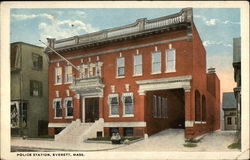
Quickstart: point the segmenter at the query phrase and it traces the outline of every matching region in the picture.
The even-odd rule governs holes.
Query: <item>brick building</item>
[[[68,140],[72,141],[72,137],[78,141],[88,137],[103,136],[110,136],[114,132],[118,132],[123,136],[138,136],[151,135],[164,129],[171,128],[181,128],[185,129],[185,137],[188,138],[197,136],[210,131],[216,130],[220,128],[220,82],[213,68],[206,72],[206,52],[195,26],[193,22],[193,17],[192,8],[185,8],[178,13],[167,16],[149,20],[145,19],[138,19],[135,23],[115,28],[103,30],[98,32],[62,39],[60,40],[48,39],[48,45],[67,59],[78,68],[76,69],[48,48],[46,50],[50,60],[49,69],[49,103],[48,107],[49,111],[49,134],[57,134],[55,140]]]

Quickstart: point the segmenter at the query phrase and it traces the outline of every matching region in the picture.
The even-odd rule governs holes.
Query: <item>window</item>
[[[166,72],[175,72],[175,49],[167,49],[166,52]]]
[[[72,97],[68,97],[64,99],[65,114],[66,117],[73,117],[73,110]]]
[[[109,100],[110,116],[119,116],[118,105],[119,107],[118,103],[119,105],[118,98],[118,94],[110,94],[108,98]]]
[[[113,134],[114,133],[118,133],[119,132],[119,128],[115,127],[113,127],[109,129],[110,133],[110,138]]]
[[[162,97],[158,96],[158,100],[157,111],[157,117],[160,118],[161,118],[161,107],[163,106],[161,104],[162,100],[161,102],[161,98]]]
[[[153,52],[152,55],[152,73],[160,73],[161,71],[161,52],[157,51],[155,52]]]
[[[195,121],[201,121],[201,116],[200,111],[201,113],[200,104],[200,94],[198,90],[195,90]]]
[[[125,74],[124,59],[124,57],[121,57],[117,58],[117,64],[116,62],[117,66],[117,77],[124,76]]]
[[[22,127],[27,127],[27,114],[28,116],[27,111],[27,103],[23,103],[22,110]]]
[[[167,98],[166,98],[159,96],[153,95],[153,117],[156,118],[167,118]]]
[[[204,95],[202,97],[202,121],[206,121],[206,99]]]
[[[237,126],[237,117],[235,117],[235,123]]]
[[[133,115],[133,93],[123,93],[122,99],[123,103],[123,115]]]
[[[32,57],[33,69],[38,70],[42,70],[43,64],[43,60],[41,55],[34,53],[33,52]]]
[[[232,124],[232,117],[227,117],[227,124],[230,125]]]
[[[33,80],[30,80],[30,96],[37,96],[41,97],[43,93],[42,92],[43,89],[42,82]]]
[[[162,118],[167,118],[167,98],[162,98]]]
[[[72,70],[72,66],[67,65],[66,67],[65,65],[65,83],[69,83],[73,81]]]
[[[151,113],[153,113],[153,117],[156,118],[157,116],[157,96],[155,95],[153,95],[153,106],[152,104],[153,108],[152,107],[153,112]]]
[[[55,118],[62,117],[62,111],[61,102],[61,98],[58,98],[54,99],[53,103],[53,107],[55,111]]]
[[[131,127],[124,127],[123,129],[124,133],[124,136],[130,137],[128,136],[133,136],[133,128]]]
[[[55,70],[55,84],[61,84],[62,82],[62,68],[60,67],[56,67]]]
[[[142,55],[140,54],[136,54],[138,55],[134,55],[134,75],[142,75]]]

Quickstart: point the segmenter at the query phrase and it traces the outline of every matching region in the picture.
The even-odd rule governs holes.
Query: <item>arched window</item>
[[[202,121],[206,121],[206,99],[204,95],[202,95]]]
[[[200,112],[201,114],[200,105],[200,94],[198,90],[195,90],[195,121],[200,121],[201,119],[201,115]]]

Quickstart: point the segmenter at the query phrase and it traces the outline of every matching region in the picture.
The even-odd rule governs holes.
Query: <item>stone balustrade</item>
[[[70,46],[83,44],[100,41],[101,40],[111,39],[116,37],[125,36],[131,34],[155,29],[163,27],[192,21],[192,8],[186,8],[184,9],[183,9],[178,13],[171,15],[153,19],[149,20],[145,18],[139,19],[134,23],[127,25],[119,27],[104,30],[97,32],[87,34],[63,39],[59,40],[53,39],[48,38],[48,43],[50,47],[57,49]]]

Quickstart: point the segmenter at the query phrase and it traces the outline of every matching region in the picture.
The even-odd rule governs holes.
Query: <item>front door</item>
[[[85,101],[85,122],[96,122],[94,121],[99,119],[99,98],[86,98]]]

